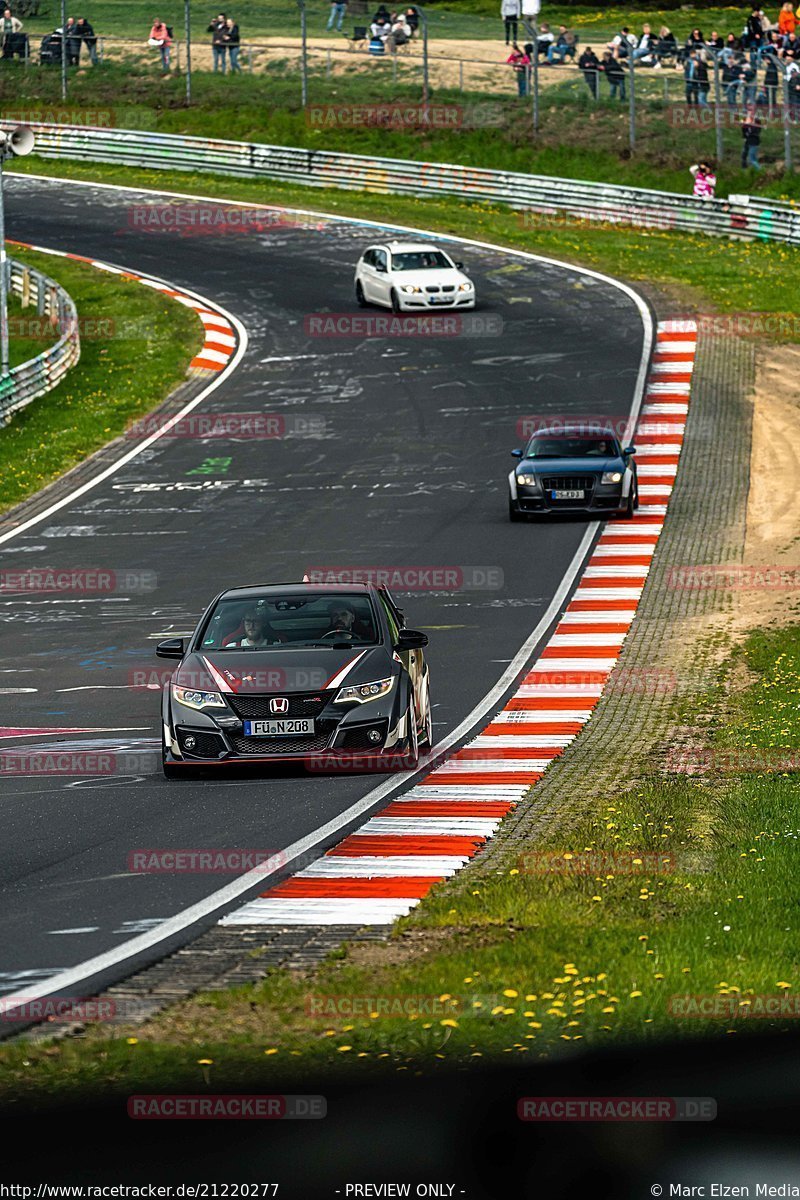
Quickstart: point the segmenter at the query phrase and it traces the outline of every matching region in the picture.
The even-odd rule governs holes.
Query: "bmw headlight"
[[[204,691],[172,685],[172,695],[175,700],[184,705],[199,710],[210,708],[227,708],[226,703],[219,692],[211,691]]]
[[[364,703],[386,695],[392,690],[396,676],[357,685],[341,687],[333,703],[342,703],[351,702]]]
[[[462,292],[473,291],[473,286],[471,282],[467,281],[458,285],[458,291]]]
[[[517,485],[536,488],[540,487],[539,477],[535,474],[529,473],[519,473],[517,476]]]
[[[418,286],[414,285],[403,285],[400,290],[406,294],[418,294],[422,292],[422,288]]]
[[[612,472],[603,472],[601,479],[601,484],[615,484],[621,482],[622,478],[622,473],[618,471],[614,471]]]

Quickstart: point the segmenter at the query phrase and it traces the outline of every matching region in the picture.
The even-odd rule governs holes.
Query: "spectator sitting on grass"
[[[651,58],[655,45],[656,40],[652,34],[651,27],[649,24],[644,24],[642,28],[642,34],[636,47],[633,51],[633,57],[634,61],[647,60]]]
[[[591,47],[587,46],[583,51],[578,61],[578,68],[583,74],[588,88],[593,99],[597,101],[599,94],[599,79],[601,64]]]
[[[557,55],[562,65],[566,56],[573,58],[576,51],[575,42],[575,35],[570,33],[565,25],[560,25],[558,34],[548,51],[547,60],[548,65],[554,65]]]
[[[654,53],[655,60],[654,67],[662,68],[662,58],[674,58],[677,62],[678,54],[678,47],[676,38],[668,26],[665,25],[660,28],[659,34]]]
[[[168,28],[160,18],[155,18],[150,32],[148,45],[159,48],[162,67],[164,73],[168,72],[170,67],[170,50],[172,43]]]
[[[410,36],[413,38],[418,30],[419,24],[419,14],[416,8],[412,6],[408,8],[405,13],[405,18],[411,32]]]
[[[792,56],[796,58],[800,50],[800,39],[794,32],[786,36],[780,55],[783,59],[790,59]]]
[[[411,30],[406,20],[405,13],[391,13],[390,31],[386,43],[388,49],[394,53],[399,46],[408,44],[411,37]]]
[[[80,17],[77,21],[77,31],[79,32],[81,39],[86,45],[92,65],[96,65],[98,60],[97,53],[97,38],[91,25],[85,17]]]
[[[704,200],[713,199],[715,195],[716,177],[707,161],[701,161],[698,165],[691,165],[689,169],[694,178],[693,195]]]
[[[537,36],[536,51],[537,59],[543,54],[547,56],[550,48],[555,39],[554,35],[550,29],[549,24],[543,23],[539,29]]]
[[[607,49],[619,59],[623,58],[627,58],[636,46],[636,40],[635,36],[631,34],[627,25],[608,43]]]

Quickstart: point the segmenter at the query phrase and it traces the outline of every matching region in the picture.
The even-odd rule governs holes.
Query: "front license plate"
[[[453,303],[453,299],[448,296],[432,296],[428,298],[431,305],[445,305]]]
[[[270,720],[243,721],[245,737],[265,737],[290,736],[311,734],[315,733],[315,723],[313,719],[274,719]]]
[[[550,497],[554,500],[583,500],[585,497],[585,493],[583,490],[571,489],[564,489],[560,490],[553,490]]]

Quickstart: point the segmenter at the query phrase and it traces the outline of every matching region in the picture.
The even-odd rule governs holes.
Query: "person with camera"
[[[209,24],[206,31],[212,33],[213,72],[221,71],[224,75],[226,68],[226,50],[227,46],[226,39],[228,31],[226,14],[220,12]]]

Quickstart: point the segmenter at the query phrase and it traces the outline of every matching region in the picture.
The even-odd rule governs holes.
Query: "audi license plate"
[[[315,724],[314,719],[279,719],[243,721],[244,735],[248,737],[267,737],[290,736],[314,734],[315,730]]]
[[[559,490],[553,490],[550,497],[554,500],[583,500],[585,497],[585,491],[576,489],[563,489]]]

